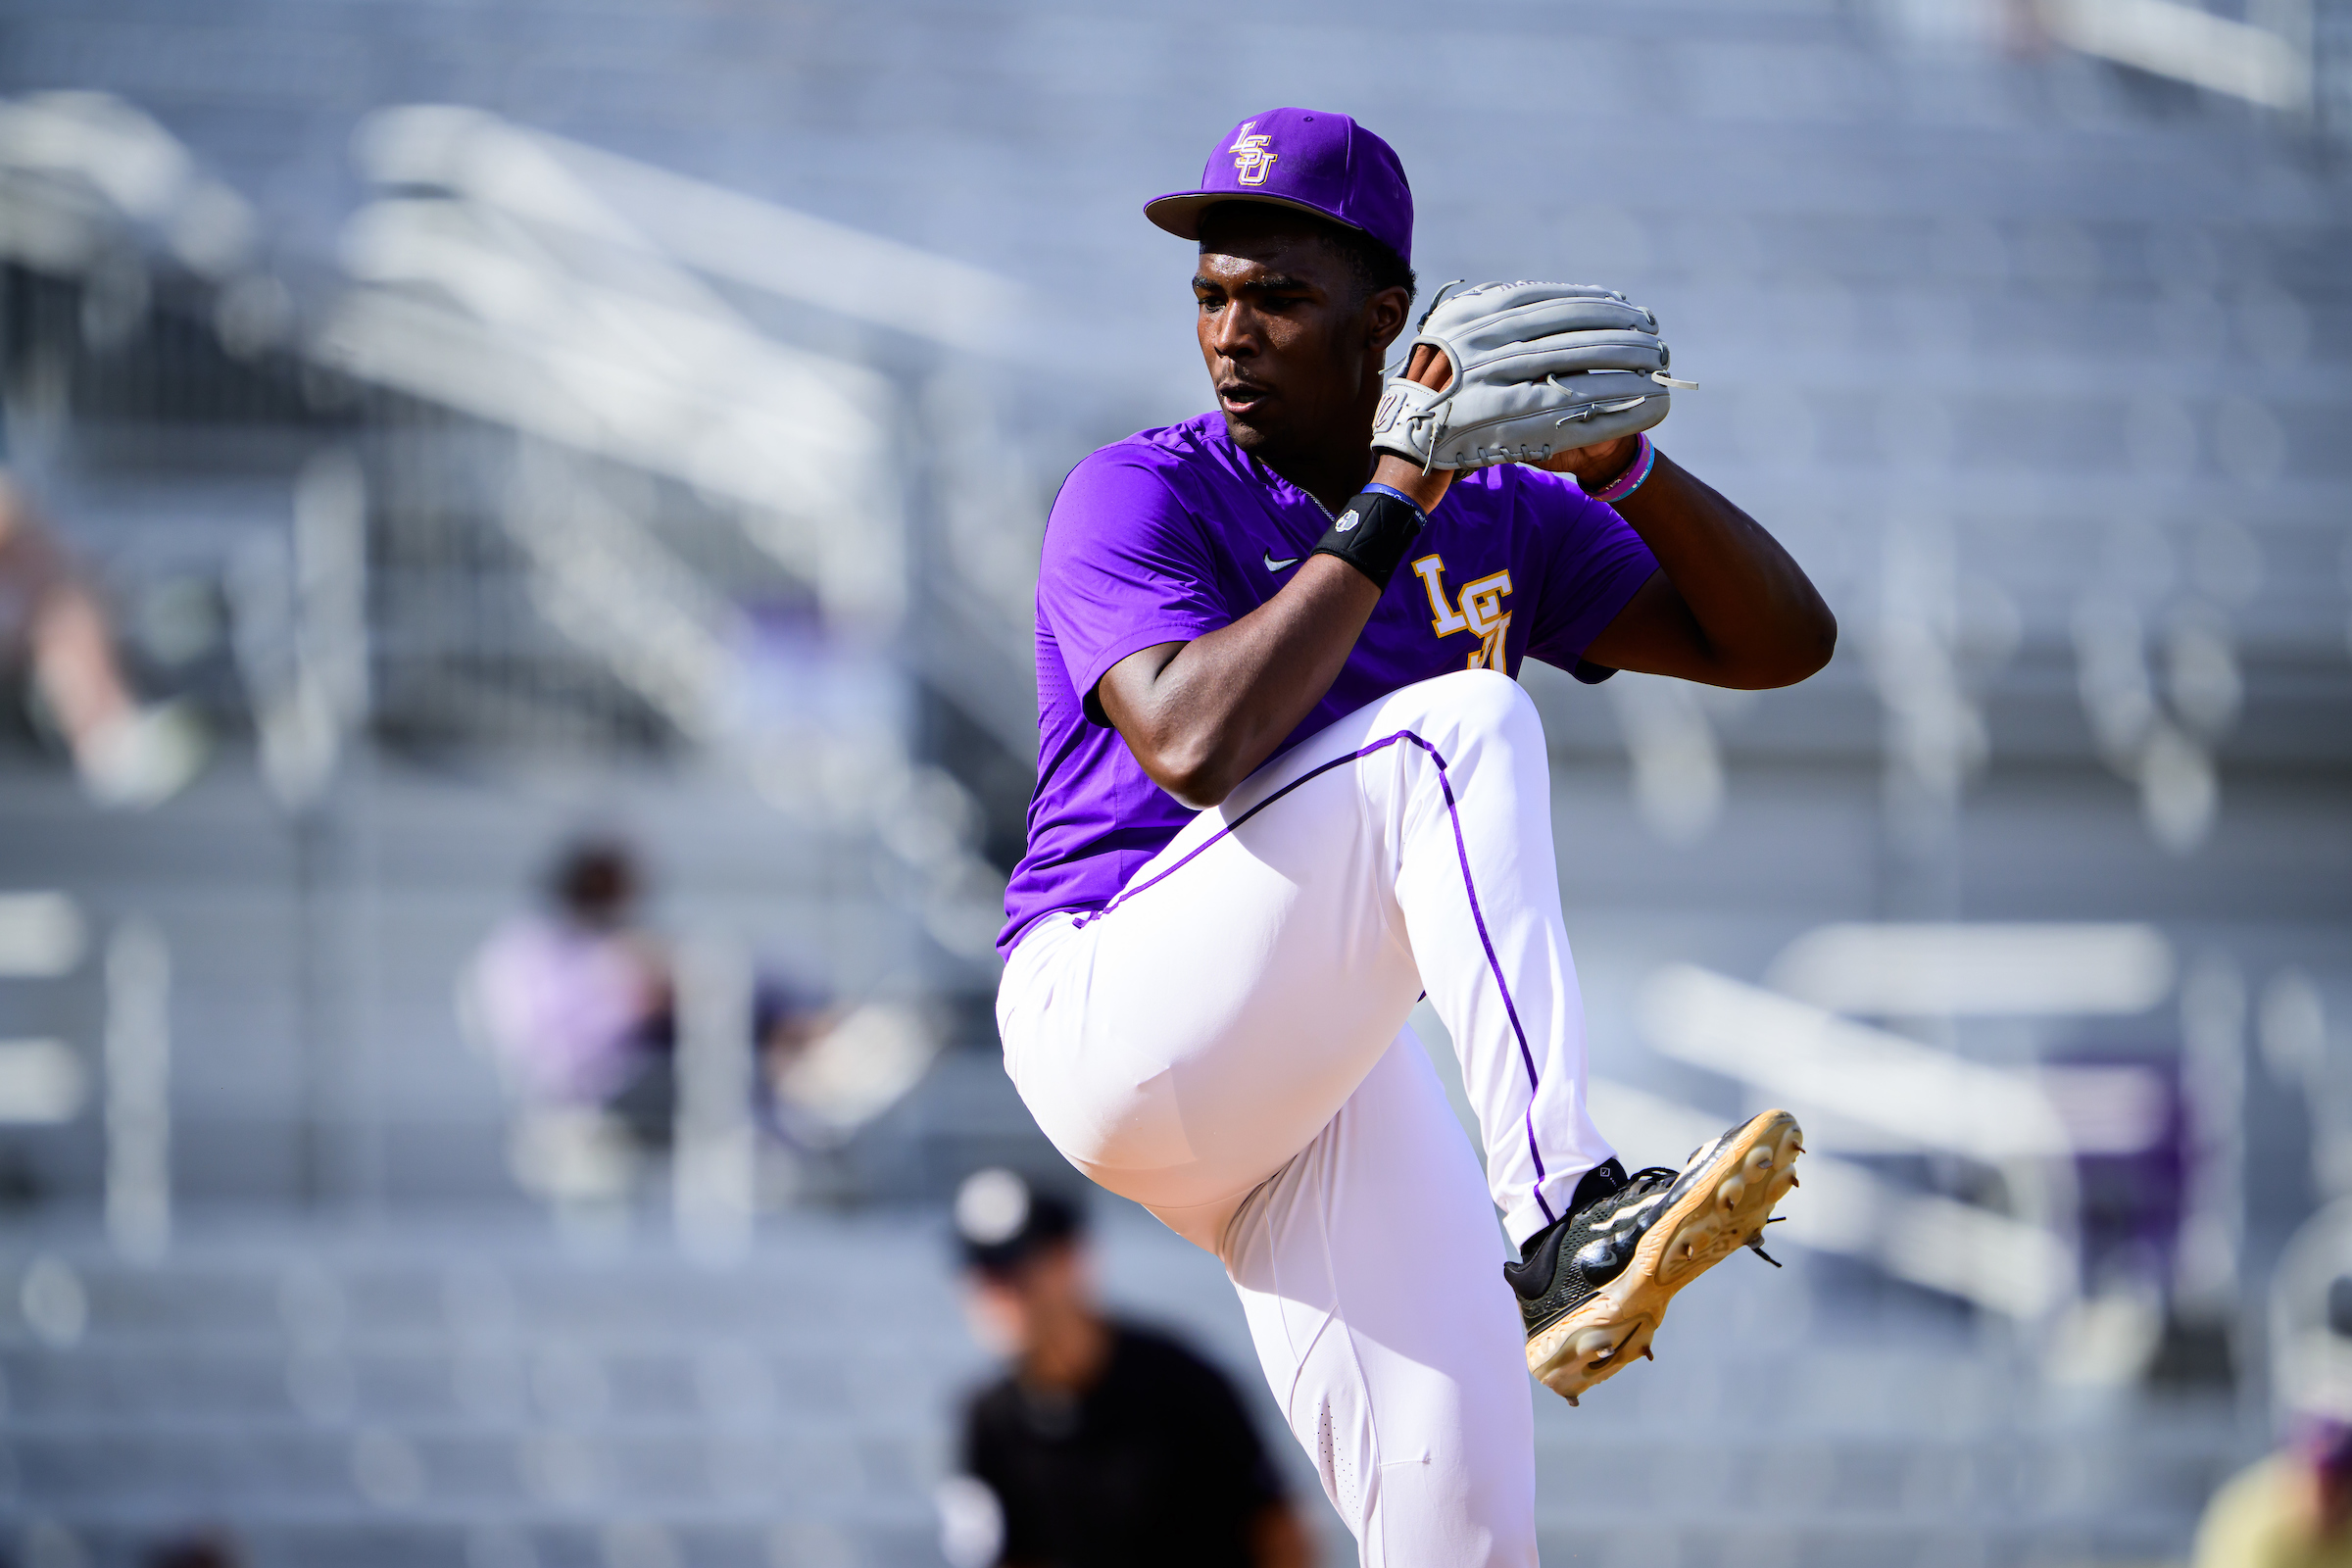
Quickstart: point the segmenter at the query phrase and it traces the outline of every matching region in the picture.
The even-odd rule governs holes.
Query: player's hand
[[[1411,374],[1390,379],[1374,422],[1373,446],[1427,467],[1471,468],[1515,462],[1578,472],[1605,462],[1607,454],[1584,452],[1650,428],[1668,416],[1672,388],[1692,385],[1668,375],[1669,355],[1653,314],[1610,290],[1593,286],[1522,281],[1444,293],[1424,317],[1411,348],[1440,351],[1459,379],[1439,391]]]
[[[1623,473],[1638,450],[1637,437],[1628,435],[1559,453],[1535,465],[1546,470],[1573,475],[1589,494],[1603,487]]]
[[[1381,453],[1372,479],[1406,494],[1426,514],[1441,501],[1452,478],[1452,469],[1425,470],[1421,466],[1390,453]],[[1425,344],[1414,347],[1404,376],[1432,390],[1443,390],[1452,375],[1450,364],[1435,347]]]

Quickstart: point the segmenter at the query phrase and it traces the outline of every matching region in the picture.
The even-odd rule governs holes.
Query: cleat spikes
[[[1657,1165],[1627,1174],[1619,1166],[1604,1191],[1553,1224],[1557,1237],[1542,1233],[1506,1270],[1528,1330],[1526,1358],[1530,1371],[1554,1393],[1578,1405],[1584,1393],[1638,1360],[1656,1361],[1652,1340],[1670,1298],[1739,1248],[1747,1247],[1777,1269],[1785,1266],[1761,1245],[1775,1205],[1797,1184],[1790,1164],[1804,1151],[1796,1121],[1784,1110],[1761,1111],[1694,1152],[1681,1169]]]

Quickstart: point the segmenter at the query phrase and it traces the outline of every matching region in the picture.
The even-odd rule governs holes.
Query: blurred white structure
[[[1785,1240],[1818,1250],[1854,1255],[1903,1280],[2016,1319],[2034,1321],[2064,1305],[2072,1298],[2074,1259],[2065,1243],[2042,1227],[1939,1196],[1911,1192],[1885,1181],[1860,1164],[1810,1150],[1803,1162],[1801,1192],[1781,1206],[1786,1225],[1769,1233],[1768,1244]],[[1594,1077],[1590,1092],[1594,1117],[1625,1145],[1672,1151],[1698,1148],[1722,1131],[1718,1118],[1616,1082]]]
[[[115,933],[106,950],[106,1153],[105,1214],[108,1231],[118,1249],[131,1257],[151,1258],[163,1252],[172,1231],[170,955],[160,932],[145,922],[129,922]]]
[[[2306,1221],[2288,1242],[2271,1281],[2268,1310],[2273,1405],[2277,1415],[2315,1414],[2352,1423],[2352,1199],[2340,1199]]]
[[[95,92],[64,91],[32,94],[0,104],[0,203],[10,215],[0,231],[0,253],[57,271],[75,272],[106,260],[119,213],[152,234],[172,259],[207,277],[226,282],[251,263],[255,236],[252,211],[229,187],[199,170],[183,146],[147,115],[115,97]],[[113,308],[134,319],[146,301],[145,273],[118,269],[109,279]]]
[[[319,351],[357,372],[542,438],[675,478],[736,505],[748,535],[813,579],[839,625],[886,635],[903,608],[905,523],[893,450],[897,399],[885,379],[860,365],[788,346],[760,330],[701,274],[711,272],[831,305],[846,287],[860,316],[940,331],[942,309],[961,301],[987,307],[983,321],[1003,320],[1012,290],[974,270],[514,125],[479,111],[423,106],[380,112],[362,128],[354,151],[364,171],[389,193],[354,217],[343,239],[343,263],[361,285],[324,328]]]
[[[79,963],[86,947],[87,925],[79,907],[70,896],[57,890],[0,894],[0,978],[55,978],[72,972]]]
[[[1852,1123],[1894,1139],[1903,1147],[1961,1154],[1989,1162],[2067,1156],[2075,1148],[2065,1125],[2040,1090],[2025,1075],[1984,1065],[1692,965],[1678,964],[1659,969],[1644,985],[1639,1012],[1645,1038],[1666,1054],[1749,1084],[1787,1103],[1826,1147],[1836,1147],[1841,1127]]]
[[[1975,923],[1833,924],[1807,933],[1786,948],[1768,969],[1767,982],[1774,989],[1832,1012],[1893,1017],[2132,1015],[2152,1009],[2170,995],[2175,974],[2171,945],[2155,927],[2134,923]]]
[[[750,1110],[755,1069],[754,970],[740,945],[705,933],[681,945],[677,964],[676,1107],[671,1165],[673,1212],[681,1243],[691,1254],[715,1263],[739,1258],[751,1244],[757,1200],[757,1132]]]
[[[40,1037],[0,1040],[0,1125],[60,1125],[76,1119],[87,1101],[89,1076],[81,1054],[63,1039]],[[86,922],[77,903],[61,891],[0,893],[0,979],[54,980],[70,974],[80,964],[86,942]]]
[[[1616,715],[1629,758],[1634,800],[1644,824],[1665,843],[1688,846],[1703,839],[1720,819],[1726,801],[1726,779],[1721,751],[1696,687],[1676,679],[1622,672],[1601,687]]]
[[[2309,110],[2314,100],[2311,0],[2271,0],[2248,7],[2254,20],[2241,21],[2216,14],[2184,0],[2036,0],[2035,15],[2056,39],[2073,48],[2276,110],[2298,113]]]
[[[332,446],[311,458],[296,480],[289,549],[248,548],[229,585],[236,629],[235,649],[253,710],[263,777],[281,805],[300,813],[319,804],[334,781],[346,750],[369,712],[369,637],[368,608],[368,499],[365,476],[353,452]]]
[[[2313,1187],[2323,1199],[2352,1198],[2352,1073],[2339,1069],[2333,1061],[2327,998],[2318,980],[2298,965],[2276,972],[2263,988],[2258,1004],[2259,1047],[2272,1081],[2300,1099],[2307,1108]]]
[[[2187,854],[2203,843],[2213,828],[2221,798],[2219,775],[2206,743],[2160,706],[2146,655],[2146,637],[2140,613],[2131,596],[2111,586],[2087,593],[2077,606],[2073,628],[2079,662],[2079,691],[2102,756],[2117,772],[2138,784],[2144,820],[2157,842],[2177,854]],[[2226,634],[2202,626],[2185,639],[2177,639],[2173,685],[2177,703],[2185,696],[2187,709],[2203,716],[2209,729],[2223,728],[2235,710],[2235,698],[2223,699],[2223,683],[2234,667]]]
[[[2186,1312],[2222,1322],[2233,1318],[2240,1304],[2245,1243],[2246,1090],[2250,1004],[2242,968],[2225,953],[2204,953],[2191,963],[2180,994],[2183,1095],[2188,1110],[2189,1177],[2177,1259],[2176,1298]]]
[[[850,1009],[790,1061],[770,1074],[770,1086],[791,1131],[801,1140],[820,1148],[842,1145],[858,1129],[897,1102],[914,1087],[942,1049],[941,1030],[914,1005],[872,1001]]]
[[[2137,1066],[2073,1066],[2031,1071],[1985,1065],[1828,1009],[1896,1016],[2133,1014],[2150,1008],[2171,992],[2171,954],[2159,935],[2140,927],[1831,926],[1794,942],[1772,970],[1788,996],[1683,963],[1657,970],[1644,985],[1637,1011],[1646,1040],[1666,1055],[1733,1079],[1799,1115],[1811,1150],[1802,1199],[1787,1205],[1790,1240],[1870,1257],[1895,1276],[2017,1318],[2055,1322],[2067,1351],[2053,1358],[2053,1373],[2116,1379],[2133,1374],[2154,1343],[2156,1306],[2136,1299],[2080,1298],[2075,1158],[2138,1153],[2165,1136],[2164,1088]],[[1897,1187],[1836,1154],[1924,1153],[1971,1160],[2000,1173],[2010,1213]],[[1658,1138],[1668,1118],[1660,1103],[1623,1089],[1594,1087],[1596,1113]],[[1702,1141],[1711,1118],[1677,1110],[1682,1141]]]
[[[78,1116],[87,1099],[87,1073],[80,1055],[67,1041],[40,1037],[0,1040],[0,1125],[53,1125],[67,1123]],[[54,979],[69,974],[78,965],[84,949],[86,926],[78,906],[66,894],[45,891],[0,894],[0,979]]]
[[[76,1119],[86,1103],[88,1076],[79,1054],[62,1039],[42,1038],[0,1040],[0,1125],[61,1125]]]
[[[1886,714],[1886,807],[1898,845],[1920,858],[1945,855],[1965,783],[1983,768],[1990,751],[1983,714],[1962,679],[1960,595],[1955,540],[1948,518],[1929,512],[1890,514],[1883,528],[1879,619],[1867,643],[1874,681]]]
[[[787,344],[762,329],[716,285],[747,286],[968,351],[1002,352],[1017,340],[1020,291],[973,268],[463,109],[420,106],[379,112],[360,129],[355,156],[385,193],[350,220],[341,253],[357,287],[332,309],[314,351],[344,370],[515,430],[528,438],[501,519],[532,567],[535,608],[693,740],[741,759],[778,804],[878,838],[918,873],[924,927],[951,953],[986,960],[999,917],[1003,878],[970,851],[970,803],[951,778],[917,766],[907,753],[904,691],[885,691],[858,722],[769,730],[742,699],[751,629],[736,607],[654,530],[642,497],[573,459],[603,460],[687,486],[731,517],[746,540],[815,589],[832,643],[826,677],[898,688],[908,586],[903,396],[872,368]]]

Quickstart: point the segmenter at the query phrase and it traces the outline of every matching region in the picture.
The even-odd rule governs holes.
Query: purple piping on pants
[[[1164,880],[1261,811],[1305,783],[1328,772],[1356,761],[1404,740],[1422,749],[1436,764],[1455,842],[1467,898],[1489,965],[1500,993],[1530,1082],[1531,1096],[1525,1118],[1529,1150],[1538,1179],[1533,1193],[1547,1224],[1557,1221],[1541,1190],[1545,1174],[1532,1119],[1534,1102],[1541,1078],[1487,927],[1475,888],[1446,760],[1431,743],[1409,730],[1397,732],[1311,769],[1241,814],[1172,865],[1145,881],[1123,889],[1101,909],[1078,916],[1072,926],[1081,927],[1111,912],[1131,897]]]

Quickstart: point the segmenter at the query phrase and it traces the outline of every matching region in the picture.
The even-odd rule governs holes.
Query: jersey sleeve
[[[1106,725],[1095,689],[1112,664],[1159,642],[1190,641],[1234,619],[1216,586],[1214,565],[1204,530],[1150,463],[1112,448],[1094,454],[1071,472],[1052,510],[1043,546],[1038,593],[1039,612],[1050,627],[1073,690],[1080,695],[1088,718]]]
[[[1613,509],[1585,495],[1571,477],[1530,472],[1528,504],[1536,510],[1540,549],[1546,566],[1526,654],[1566,670],[1590,684],[1605,679],[1615,671],[1584,660],[1585,647],[1613,621],[1659,565],[1647,545]]]

